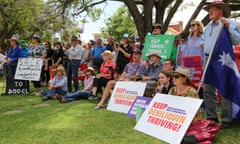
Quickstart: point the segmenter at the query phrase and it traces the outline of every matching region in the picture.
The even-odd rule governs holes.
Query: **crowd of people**
[[[45,42],[42,46],[40,36],[34,35],[32,39],[32,46],[28,48],[28,44],[23,40],[19,41],[15,36],[10,39],[10,46],[6,58],[6,63],[8,70],[8,75],[14,75],[16,68],[18,58],[23,57],[41,58],[43,62],[40,81],[33,81],[34,89],[34,95],[41,95],[42,100],[57,99],[62,103],[70,102],[81,99],[99,99],[100,101],[94,109],[98,110],[104,108],[107,101],[117,81],[143,81],[147,84],[144,96],[152,97],[157,93],[161,93],[189,97],[199,98],[198,91],[191,85],[190,70],[183,66],[176,66],[174,60],[170,59],[162,60],[161,54],[154,52],[148,54],[148,60],[142,60],[142,48],[136,44],[135,39],[131,39],[125,34],[120,44],[114,41],[114,36],[110,36],[107,44],[103,44],[103,42],[100,38],[95,41],[91,40],[86,44],[82,44],[81,40],[76,36],[72,36],[71,43],[54,42],[54,49],[50,42]],[[182,56],[200,56],[204,65],[208,59],[211,49],[219,27],[222,23],[228,28],[231,39],[234,45],[240,43],[240,30],[234,22],[227,18],[229,15],[229,9],[224,2],[214,2],[207,6],[209,14],[210,22],[205,28],[201,22],[196,20],[191,20],[190,33],[186,42],[186,47]],[[212,85],[205,84],[203,95],[207,119],[218,122],[216,106],[216,90]],[[223,99],[222,108],[222,128],[230,128],[232,119],[231,112],[231,101]],[[85,77],[82,89],[80,87],[78,77],[78,72],[80,64],[88,64],[88,68],[85,71]],[[152,35],[162,35],[161,24],[154,24],[152,27]],[[56,73],[51,74],[51,67],[56,67]],[[41,86],[48,86],[47,90],[41,90]],[[50,75],[54,76],[50,82]]]

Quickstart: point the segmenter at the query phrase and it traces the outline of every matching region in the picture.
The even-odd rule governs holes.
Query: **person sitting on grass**
[[[53,79],[50,86],[49,86],[48,90],[42,91],[41,94],[43,95],[42,98],[43,101],[50,99],[57,99],[58,95],[66,95],[67,91],[67,79],[65,70],[63,66],[58,66],[57,69],[57,74]]]
[[[174,86],[172,80],[172,73],[169,71],[164,70],[159,73],[159,77],[156,89],[155,89],[157,93],[168,94],[169,90]]]
[[[99,98],[96,96],[98,91],[99,92],[102,93],[102,86],[104,86],[105,87],[108,81],[111,80],[115,79],[116,75],[115,68],[116,70],[116,65],[113,61],[114,55],[110,52],[112,51],[106,50],[101,54],[104,60],[99,70],[100,73],[94,79],[93,85],[92,94],[89,98],[90,100]]]
[[[134,51],[133,54],[133,62],[127,64],[124,70],[124,71],[118,80],[121,81],[131,81],[129,80],[136,81],[138,79],[139,79],[141,73],[144,71],[145,67],[140,61],[141,61],[141,51]],[[97,110],[104,108],[104,105],[110,95],[111,90],[113,89],[116,83],[116,80],[112,80],[108,82],[107,85],[104,90],[101,100],[98,104],[94,109]]]
[[[88,98],[92,92],[93,81],[95,77],[95,73],[93,68],[92,67],[88,67],[86,71],[85,71],[84,88],[83,90],[80,90],[76,92],[72,93],[70,93],[64,96],[60,96],[58,99],[60,103],[72,102],[73,101],[83,99],[88,99]]]

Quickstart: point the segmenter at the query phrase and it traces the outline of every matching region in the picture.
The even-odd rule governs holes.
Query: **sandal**
[[[95,110],[99,110],[104,108],[104,106],[97,106],[93,109]]]

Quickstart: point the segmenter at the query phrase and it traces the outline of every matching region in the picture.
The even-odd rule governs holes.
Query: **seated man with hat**
[[[161,57],[159,53],[157,52],[153,52],[149,54],[148,57],[150,61],[150,64],[148,68],[141,74],[141,78],[140,79],[145,82],[147,83],[147,84],[144,96],[152,96],[152,93],[157,85],[157,82],[160,71],[163,69],[163,65],[160,61]]]

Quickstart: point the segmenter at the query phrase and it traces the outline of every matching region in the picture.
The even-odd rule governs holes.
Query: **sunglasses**
[[[180,79],[178,78],[182,77],[182,75],[174,74],[173,77],[175,79]]]
[[[61,70],[57,70],[57,72],[63,71]]]
[[[190,27],[194,27],[195,25],[199,25],[197,24],[190,24]]]

